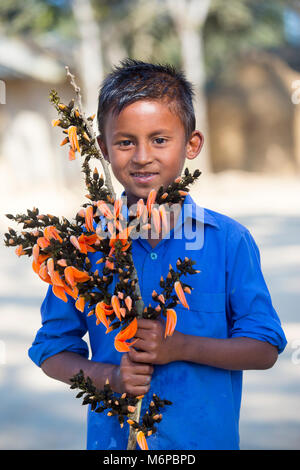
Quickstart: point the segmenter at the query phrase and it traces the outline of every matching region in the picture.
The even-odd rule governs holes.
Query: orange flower
[[[62,146],[68,143],[69,141],[68,137],[65,137],[60,144],[60,146]]]
[[[137,320],[135,317],[134,320],[123,330],[122,330],[116,335],[114,343],[115,349],[120,352],[126,352],[130,351],[130,347],[137,341],[137,339],[131,342],[132,343],[127,343],[126,341],[134,337],[136,333],[137,329]]]
[[[111,237],[109,245],[110,246],[113,248],[113,252],[115,248],[114,247],[117,240],[120,240],[123,246],[122,247],[121,251],[126,251],[129,247],[131,242],[128,242],[128,238],[130,234],[134,227],[132,224],[131,226],[127,227],[116,235]]]
[[[65,268],[64,273],[65,279],[68,284],[73,288],[75,287],[77,283],[85,282],[89,280],[90,276],[85,272],[81,271],[76,268],[72,266],[69,266]]]
[[[26,254],[26,252],[24,250],[22,245],[19,245],[15,250],[15,254],[20,257],[21,256]]]
[[[52,238],[56,240],[57,240],[61,243],[62,243],[62,239],[59,234],[55,226],[49,226],[44,229],[44,236],[49,242]]]
[[[111,298],[111,305],[113,308],[115,314],[120,321],[121,321],[120,303],[119,300],[118,296],[114,295]]]
[[[125,299],[125,303],[129,311],[131,311],[132,305],[132,300],[130,296],[127,296]]]
[[[93,232],[94,232],[93,221],[93,206],[91,205],[87,207],[85,213],[85,224],[88,231]]]
[[[166,338],[166,336],[172,336],[176,326],[177,321],[177,317],[176,313],[174,309],[167,309],[167,319],[166,324],[165,333],[164,337]]]
[[[121,198],[120,198],[116,200],[114,204],[114,218],[116,219],[118,218],[123,219],[123,217],[121,211],[122,206],[123,202]]]
[[[57,261],[57,264],[61,266],[62,267],[67,267],[67,263],[65,259],[61,259]]]
[[[97,324],[99,324],[101,322],[107,329],[109,326],[110,322],[107,318],[107,316],[105,308],[103,306],[103,302],[98,302],[95,309],[95,313],[97,318]]]
[[[37,240],[37,245],[38,243],[39,247],[43,249],[44,248],[48,247],[50,244],[49,240],[48,240],[44,237],[39,237]]]
[[[93,244],[95,244],[98,240],[99,239],[97,234],[89,235],[89,236],[82,234],[78,239],[81,249],[82,252],[86,254],[88,252],[93,252],[97,251],[95,249],[90,246]]]
[[[189,307],[185,297],[184,292],[181,285],[180,281],[176,281],[174,284],[175,291],[179,299],[183,306],[189,309]]]
[[[45,260],[49,258],[50,255],[44,254],[46,255],[40,255],[36,258],[38,259],[33,259],[32,266],[33,269],[35,273],[39,274],[40,268],[42,264],[43,264]]]
[[[64,284],[58,272],[54,270],[51,275],[50,273],[49,273],[53,285],[64,288]]]
[[[81,251],[81,247],[79,242],[77,238],[73,235],[71,236],[70,237],[70,241],[73,245],[76,248],[80,251]]]
[[[70,147],[68,155],[69,161],[72,161],[76,159],[75,152],[72,147],[71,149]]]
[[[80,296],[79,298],[78,296],[77,302],[76,300],[75,306],[79,311],[83,312],[85,307],[85,301],[84,297]]]
[[[146,439],[144,433],[141,431],[140,430],[137,434],[137,442],[141,450],[149,450],[148,447]]]
[[[111,219],[115,218],[114,217],[111,211],[107,205],[105,201],[101,200],[97,201],[97,206],[98,208],[106,218]]]
[[[52,121],[52,125],[53,127],[57,126],[61,123],[60,119],[53,119]]]
[[[141,197],[137,203],[137,208],[136,217],[139,218],[142,216],[144,210],[145,204],[144,205],[144,201]]]
[[[152,205],[154,204],[156,198],[157,192],[155,189],[152,189],[149,194],[147,199],[147,203],[146,204],[149,216],[150,218],[151,216]]]
[[[114,263],[108,260],[106,260],[105,265],[107,267],[112,270],[114,269]]]
[[[68,135],[71,146],[71,147],[75,153],[76,149],[80,154],[80,148],[78,143],[77,134],[77,130],[76,126],[70,126],[67,131],[68,131]]]
[[[33,259],[36,263],[37,263],[39,255],[39,247],[36,243],[33,247],[32,251]]]
[[[164,206],[165,205],[160,205],[159,208],[159,213],[161,217],[162,224],[166,232],[168,231],[169,227],[167,215],[166,210]]]
[[[53,294],[65,302],[69,301],[68,300],[65,291],[63,287],[57,285],[53,285],[52,288]]]
[[[70,287],[64,282],[64,288],[65,292],[75,299],[75,301],[78,297],[78,288],[76,286],[72,288]]]
[[[157,233],[158,234],[160,233],[161,229],[161,222],[159,210],[155,207],[153,207],[152,210],[152,216],[154,224],[155,230]]]
[[[47,283],[52,284],[52,282],[50,276],[49,276],[47,267],[44,261],[40,266],[39,271],[36,273],[39,275],[40,279]]]

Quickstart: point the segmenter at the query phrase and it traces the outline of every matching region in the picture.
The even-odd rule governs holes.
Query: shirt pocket
[[[185,308],[180,304],[176,307],[177,315],[177,329],[185,334],[200,336],[222,338],[228,337],[228,330],[226,318],[226,294],[218,292],[214,293],[198,292],[197,294],[194,289],[191,294],[192,295],[186,294],[186,299],[190,309]]]

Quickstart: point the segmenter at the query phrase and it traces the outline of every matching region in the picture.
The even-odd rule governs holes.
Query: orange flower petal
[[[97,206],[98,208],[106,218],[111,219],[115,218],[114,217],[111,211],[107,205],[105,201],[101,200],[97,201]]]
[[[164,205],[160,205],[159,208],[159,212],[161,217],[162,225],[165,231],[167,232],[169,230],[169,226],[167,214]]]
[[[67,283],[72,287],[74,287],[76,285],[73,273],[73,267],[71,266],[69,266],[64,269],[64,276]]]
[[[54,271],[54,262],[53,258],[49,258],[47,261],[47,264],[48,274],[51,276]]]
[[[94,231],[93,222],[93,206],[91,205],[87,207],[85,213],[85,224],[88,231],[92,232]]]
[[[137,442],[141,450],[149,450],[148,447],[146,439],[144,433],[141,431],[140,430],[137,434]]]
[[[90,275],[89,277],[88,273],[81,271],[74,267],[72,267],[73,271],[73,274],[75,281],[79,283],[88,281],[90,279]]]
[[[130,347],[128,346],[126,342],[120,341],[116,339],[115,338],[114,345],[115,349],[119,352],[124,353],[124,352],[128,352],[130,351]]]
[[[58,272],[59,271],[53,271],[50,275],[53,285],[64,288],[64,284]]]
[[[45,237],[40,237],[37,239],[37,243],[42,249],[47,247],[51,244],[50,243]]]
[[[120,341],[125,341],[129,339],[133,338],[136,333],[137,329],[137,320],[135,317],[134,319],[126,328],[122,330],[116,335],[116,339]]]
[[[84,297],[80,296],[75,303],[75,307],[80,311],[83,312],[85,307],[85,301]]]
[[[181,285],[180,281],[176,281],[174,284],[175,291],[179,299],[183,306],[189,309],[189,307],[185,297],[184,292]]]
[[[125,299],[125,303],[129,311],[131,311],[132,305],[132,300],[130,296],[127,296]]]
[[[107,328],[109,327],[109,323],[110,323],[106,317],[105,311],[102,307],[101,303],[97,303],[95,310],[95,313],[98,320]]]
[[[76,159],[75,150],[74,152],[73,148],[70,148],[68,155],[69,160],[72,161]]]
[[[151,216],[152,205],[154,204],[156,198],[157,192],[155,189],[152,189],[149,194],[148,196],[146,205],[149,216],[150,218]]]
[[[62,267],[67,267],[67,264],[65,259],[61,259],[57,261],[57,264],[61,266]]]
[[[120,198],[116,200],[114,204],[114,217],[117,218],[119,217],[121,210],[123,202],[121,198]]]
[[[77,134],[77,130],[76,126],[70,126],[68,129],[68,135],[71,146],[73,150],[74,151],[78,150],[76,151],[80,152],[80,148],[78,143]]]
[[[161,230],[161,222],[159,210],[155,207],[153,207],[152,210],[152,217],[155,229],[158,235],[159,234]]]
[[[36,263],[38,262],[39,252],[40,248],[38,244],[35,244],[33,247],[32,251],[33,259]]]
[[[24,250],[22,245],[19,245],[15,250],[15,254],[20,257],[21,256],[25,254],[26,254]]]
[[[78,249],[80,251],[81,251],[81,247],[79,242],[77,238],[73,235],[71,236],[70,237],[70,241],[74,247]]]
[[[177,317],[176,313],[174,309],[167,309],[167,318],[165,332],[165,339],[167,335],[168,336],[172,336],[176,326],[177,321]]]
[[[144,205],[144,201],[141,197],[137,203],[137,208],[136,217],[139,218],[142,216],[144,209],[145,203]]]
[[[120,303],[118,297],[115,295],[114,294],[111,298],[111,304],[116,315],[119,320],[120,322],[121,320]]]
[[[57,286],[58,285],[53,285],[52,288],[53,294],[57,297],[66,302],[68,301],[66,294],[63,287]]]

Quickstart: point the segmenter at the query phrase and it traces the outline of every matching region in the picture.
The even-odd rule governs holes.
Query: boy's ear
[[[198,154],[200,153],[203,146],[204,141],[204,137],[202,133],[200,131],[196,130],[194,131],[193,131],[187,143],[186,152],[186,158],[191,159],[191,160],[197,157]]]
[[[110,162],[109,157],[107,149],[107,147],[104,140],[102,139],[100,135],[98,135],[97,138],[98,143],[100,147],[102,153],[105,159],[109,164]]]

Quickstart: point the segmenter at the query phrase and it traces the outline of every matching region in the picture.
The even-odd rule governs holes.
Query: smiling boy
[[[178,258],[188,257],[197,262],[198,275],[188,276],[185,281],[194,288],[188,299],[189,310],[178,304],[176,329],[172,337],[164,338],[164,325],[162,321],[139,320],[136,343],[129,353],[121,354],[113,348],[113,340],[101,326],[96,326],[94,320],[79,313],[70,298],[66,305],[49,291],[42,307],[42,325],[29,352],[30,357],[49,376],[70,384],[70,378],[81,369],[102,389],[107,377],[114,391],[138,396],[153,392],[173,402],[164,414],[157,433],[147,439],[149,449],[239,449],[239,416],[242,388],[242,371],[248,369],[266,369],[273,366],[287,343],[261,271],[259,251],[248,229],[231,218],[208,209],[200,210],[189,194],[183,201],[180,217],[173,216],[168,237],[152,238],[150,230],[147,238],[132,241],[132,253],[145,306],[152,302],[152,290],[159,292],[160,278],[166,276],[170,264],[175,266]],[[181,174],[187,159],[195,159],[200,152],[204,141],[201,132],[195,129],[195,119],[192,102],[192,87],[182,74],[171,67],[126,60],[106,78],[100,91],[98,109],[99,143],[106,160],[110,162],[113,173],[124,188],[123,196],[127,197],[128,208],[142,198],[146,201],[151,189],[165,188]],[[117,421],[88,410],[88,449],[126,449],[128,433],[121,429]],[[184,230],[181,237],[176,236],[178,230],[189,224],[203,232],[204,239],[200,249],[188,248]],[[86,342],[81,338],[88,330],[93,357],[88,360],[89,352]],[[142,414],[148,408],[150,393],[144,397]],[[90,261],[96,266],[97,257],[92,253]]]

